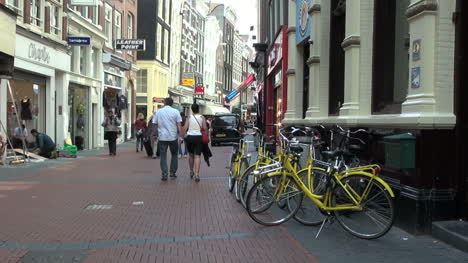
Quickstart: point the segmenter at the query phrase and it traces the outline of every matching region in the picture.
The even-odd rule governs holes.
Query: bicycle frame
[[[332,194],[329,187],[325,195],[317,195],[312,193],[309,187],[305,185],[294,169],[294,166],[291,162],[291,154],[286,159],[283,165],[284,169],[283,171],[270,173],[267,175],[270,177],[282,175],[281,181],[279,182],[280,186],[276,188],[275,193],[276,198],[278,202],[279,197],[287,186],[285,181],[286,177],[291,177],[299,186],[303,193],[317,205],[321,209],[326,211],[347,210],[362,210],[361,201],[366,198],[371,188],[374,179],[383,185],[393,198],[394,194],[390,187],[380,178],[374,173],[366,172],[366,170],[374,169],[375,165],[366,166],[360,169],[358,168],[354,168],[338,173],[335,168],[330,168],[328,172],[328,176],[332,176],[336,184],[342,188],[353,203],[352,205],[348,205],[332,206]],[[362,195],[357,194],[353,189],[342,182],[343,179],[352,175],[357,175],[366,176],[371,179],[365,189]],[[310,167],[305,169],[311,169]]]

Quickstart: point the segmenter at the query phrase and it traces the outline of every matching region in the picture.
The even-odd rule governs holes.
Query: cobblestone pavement
[[[213,148],[212,168],[203,165],[201,182],[197,184],[188,177],[187,159],[179,159],[179,170],[177,179],[164,182],[160,180],[159,160],[148,159],[144,153],[135,153],[133,147],[119,148],[117,157],[110,157],[102,152],[88,153],[86,158],[27,168],[0,168],[0,205],[1,209],[0,240],[0,262],[344,262],[394,262],[399,259],[404,262],[468,262],[468,255],[427,237],[413,237],[395,228],[388,235],[377,241],[362,241],[350,236],[335,225],[327,229],[317,241],[313,237],[317,228],[306,228],[293,221],[278,227],[264,227],[254,223],[240,205],[227,190],[227,179],[225,170],[228,147]],[[422,256],[413,257],[410,251],[415,251]],[[411,258],[428,259],[425,261],[410,261]]]

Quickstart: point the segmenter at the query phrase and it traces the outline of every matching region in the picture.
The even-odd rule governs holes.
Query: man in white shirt
[[[25,141],[26,144],[27,142],[26,140],[29,135],[28,129],[26,128],[24,124],[21,124],[21,127],[16,127],[14,130],[12,141],[13,147],[22,149],[23,148],[22,144],[23,142],[23,138]]]
[[[162,180],[166,182],[168,173],[167,160],[167,148],[169,147],[171,153],[170,176],[173,180],[177,177],[176,174],[178,167],[178,139],[183,138],[181,123],[182,121],[179,110],[172,108],[173,102],[172,98],[166,98],[164,102],[165,106],[154,114],[152,119],[153,125],[153,134],[158,134],[158,146],[160,153],[160,164],[162,172]]]

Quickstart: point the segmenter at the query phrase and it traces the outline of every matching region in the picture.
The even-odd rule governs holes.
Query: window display
[[[7,125],[8,137],[13,138],[15,129],[24,125],[27,130],[37,129],[38,130],[44,130],[45,126],[45,80],[37,76],[30,76],[24,73],[19,73],[15,72],[15,78],[10,82],[13,99],[8,90],[7,99]],[[28,146],[33,146],[34,138],[28,134],[25,139]]]
[[[89,139],[88,118],[89,107],[88,98],[89,100],[88,91],[88,87],[82,86],[75,84],[70,84],[69,89],[69,115],[70,113],[69,131],[73,144],[77,146],[78,150],[82,150],[89,147]]]

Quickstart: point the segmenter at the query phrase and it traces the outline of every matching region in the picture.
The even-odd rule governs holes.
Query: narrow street
[[[148,159],[145,153],[135,153],[134,147],[127,144],[118,148],[118,157],[110,157],[103,151],[86,153],[84,157],[74,160],[59,160],[49,164],[31,164],[14,168],[0,168],[0,204],[2,211],[0,229],[0,262],[324,262],[468,262],[468,255],[427,236],[413,236],[394,227],[386,236],[374,241],[360,240],[343,231],[337,223],[325,228],[318,239],[314,238],[318,228],[304,227],[293,221],[278,227],[264,227],[253,222],[241,206],[227,190],[226,165],[228,147],[213,148],[212,168],[203,165],[200,184],[189,179],[187,159],[179,159],[178,179],[163,182],[160,178],[159,160]]]

